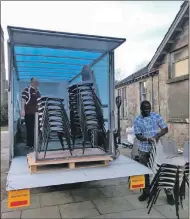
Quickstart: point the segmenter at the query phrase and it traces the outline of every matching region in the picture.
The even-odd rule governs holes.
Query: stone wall
[[[168,138],[174,140],[177,144],[179,148],[183,147],[184,143],[189,139],[189,124],[181,123],[170,123],[169,121],[168,126],[169,129]]]
[[[158,104],[160,109],[159,113],[161,114],[165,121],[168,121],[168,85],[166,83],[168,79],[168,63],[161,65],[159,69],[158,82],[159,80],[158,89]]]

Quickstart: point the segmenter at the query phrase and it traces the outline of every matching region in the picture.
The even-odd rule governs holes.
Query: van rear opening
[[[42,95],[42,96],[55,97],[64,99],[64,107],[69,118],[69,98],[68,87],[73,84],[78,83],[87,79],[84,71],[84,66],[88,66],[93,72],[93,82],[96,93],[103,106],[103,114],[105,127],[106,131],[109,131],[109,151],[114,154],[113,130],[115,129],[114,122],[114,50],[125,41],[125,39],[105,37],[101,37],[89,35],[76,34],[47,31],[14,27],[8,27],[8,30],[11,44],[9,44],[10,58],[10,64],[15,68],[11,68],[9,72],[9,89],[11,93],[10,118],[10,132],[13,136],[10,137],[11,151],[11,158],[18,156],[22,156],[28,153],[23,139],[19,142],[22,118],[20,118],[21,98],[21,92],[29,83],[31,78],[34,77],[39,80],[39,89]],[[60,146],[56,143],[51,143],[48,148],[51,150],[57,150]]]
[[[31,49],[27,47],[24,48],[26,55],[17,55],[18,54],[23,54],[23,48],[17,47],[16,46],[16,57],[18,56],[18,68],[20,71],[18,78],[14,76],[14,93],[15,97],[14,102],[14,136],[14,156],[26,156],[29,152],[27,147],[26,149],[25,129],[24,120],[20,116],[20,107],[22,90],[29,84],[31,77],[36,77],[39,81],[39,89],[42,95],[45,96],[55,98],[59,98],[63,99],[64,108],[70,121],[70,114],[69,95],[68,88],[77,83],[84,82],[86,81],[84,77],[84,63],[87,64],[93,61],[91,56],[87,53],[81,58],[76,59],[72,59],[72,55],[77,53],[74,51],[64,51],[66,57],[70,57],[70,59],[67,58],[68,62],[72,63],[72,68],[68,64],[62,69],[66,68],[70,70],[55,70],[61,68],[61,64],[53,70],[50,70],[50,66],[58,65],[52,62],[52,58],[46,57],[42,57],[44,50],[48,55],[52,55],[49,50],[45,49],[39,53],[38,56],[32,57],[32,61],[28,61],[30,55],[36,54],[38,50],[34,48],[32,54],[26,53]],[[108,76],[109,74],[108,55],[105,55],[101,60],[92,67],[94,79],[92,80],[95,88],[96,88],[96,93],[100,100],[103,106],[103,111],[104,123],[106,131],[108,130],[109,126],[109,104],[108,100],[109,92],[109,85]],[[48,142],[48,150],[60,150],[61,146],[58,141]],[[58,57],[56,62],[62,62],[66,59]],[[85,59],[86,55],[88,57],[86,61]],[[46,61],[38,61],[42,59]],[[75,70],[72,70],[74,65]],[[44,65],[44,68],[40,67]],[[36,64],[35,59],[38,63]],[[43,64],[47,62],[48,64]]]
[[[121,156],[113,163],[106,167],[89,168],[83,169],[77,169],[70,171],[66,171],[62,170],[54,172],[46,172],[34,174],[30,174],[27,162],[27,155],[29,152],[26,146],[24,131],[24,120],[20,117],[21,99],[21,93],[24,87],[28,86],[31,78],[34,77],[39,80],[39,90],[43,96],[53,97],[64,99],[64,108],[70,121],[70,114],[69,95],[68,88],[75,84],[89,80],[89,76],[85,71],[86,67],[92,70],[92,77],[90,78],[93,82],[95,92],[102,105],[105,130],[109,133],[107,146],[109,155],[114,155],[115,151],[114,139],[115,123],[115,116],[114,112],[115,106],[115,99],[114,92],[115,88],[114,69],[114,50],[126,41],[125,39],[119,38],[106,37],[50,31],[31,29],[16,27],[8,27],[9,37],[8,49],[9,65],[9,136],[10,158],[11,164],[7,180],[7,190],[11,190],[27,188],[32,188],[45,186],[88,181],[110,178],[124,177],[133,175],[150,174],[149,169],[138,163],[128,158]],[[48,146],[48,150],[53,151],[60,150],[60,142],[50,142]],[[34,136],[38,138],[38,132]]]

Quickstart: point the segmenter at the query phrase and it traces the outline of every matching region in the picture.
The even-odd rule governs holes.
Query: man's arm
[[[157,135],[159,138],[163,136],[168,133],[168,127],[162,129],[161,130]]]
[[[168,133],[168,127],[162,129],[161,127],[161,131],[153,138],[157,141],[155,142],[158,142],[160,138]]]
[[[153,138],[157,141],[157,143],[160,138],[168,133],[168,128],[165,122],[161,116],[158,116],[158,126],[159,126],[161,130],[161,131]]]
[[[23,116],[24,118],[25,114],[25,106],[26,102],[30,99],[29,98],[28,88],[25,88],[22,92],[21,107],[21,116]]]

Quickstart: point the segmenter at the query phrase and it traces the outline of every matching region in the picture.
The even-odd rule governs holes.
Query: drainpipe
[[[158,75],[158,101],[159,113],[160,115],[160,94],[159,81],[159,72]]]
[[[150,77],[152,77],[152,81],[151,92],[151,101],[152,109],[154,112],[154,97],[153,84],[153,75]]]

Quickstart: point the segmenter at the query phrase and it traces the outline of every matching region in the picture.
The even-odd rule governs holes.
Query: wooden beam
[[[182,32],[184,30],[181,28],[176,28],[175,31],[178,32]]]
[[[166,55],[168,52],[167,51],[163,51],[162,50],[161,55]]]
[[[166,43],[171,44],[172,44],[176,41],[173,40],[170,40]]]
[[[155,65],[160,65],[161,63],[160,62],[156,62]]]

